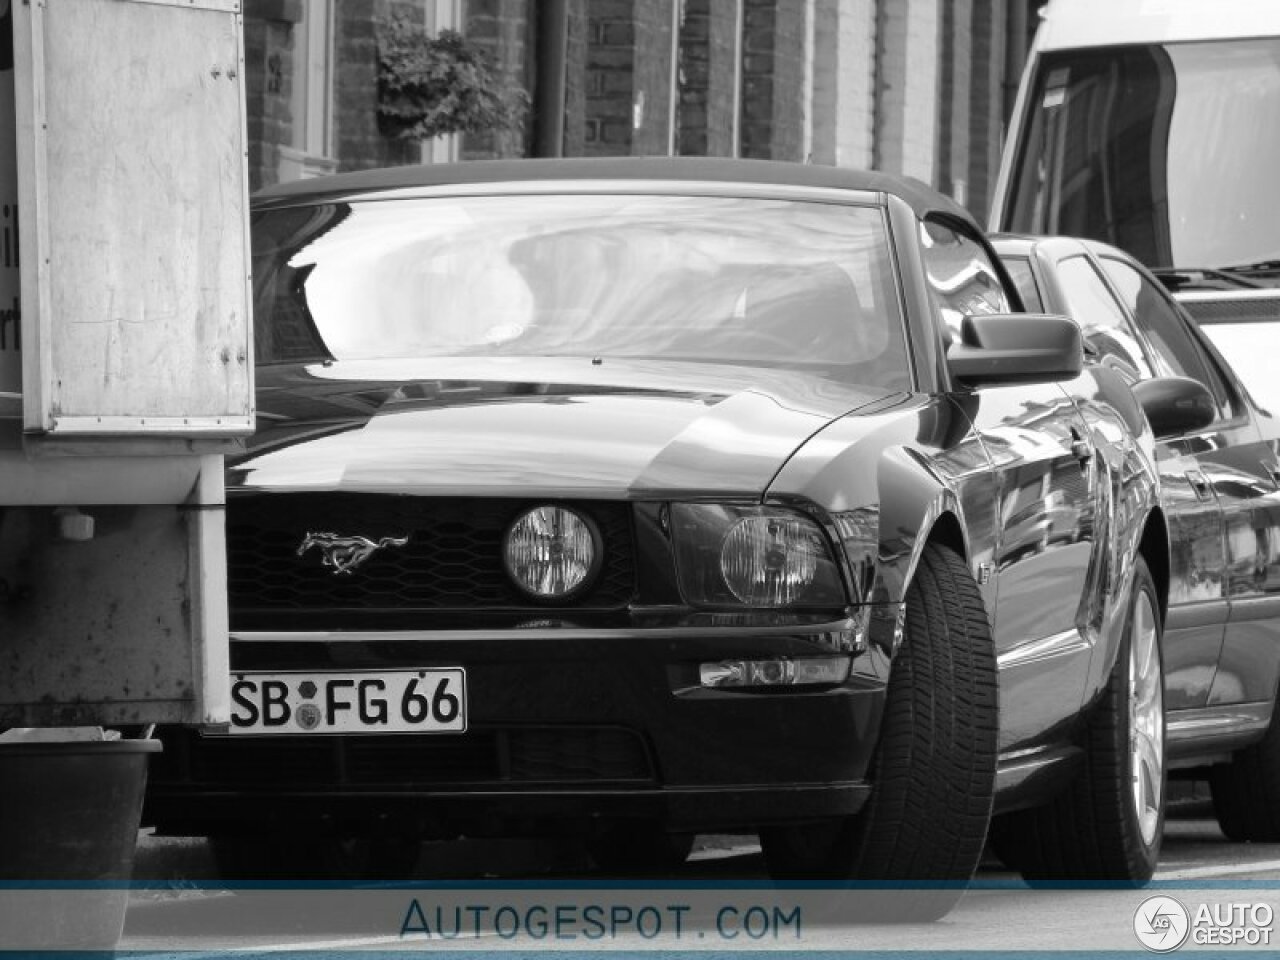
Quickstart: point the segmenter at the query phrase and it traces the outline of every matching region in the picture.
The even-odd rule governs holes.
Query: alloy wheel
[[[1163,685],[1158,644],[1157,619],[1150,594],[1140,590],[1135,605],[1129,654],[1129,715],[1132,799],[1143,841],[1150,846],[1159,827],[1164,779],[1164,733]]]

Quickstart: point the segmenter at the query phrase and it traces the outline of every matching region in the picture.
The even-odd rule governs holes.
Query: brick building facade
[[[573,156],[676,154],[756,157],[884,169],[916,176],[948,192],[983,218],[990,201],[1003,123],[1038,0],[245,0],[245,20],[251,180],[255,186],[328,172],[394,164],[558,153]],[[527,90],[533,107],[512,128],[420,142],[388,137],[377,124],[378,26],[396,12],[408,16],[429,30],[455,28],[488,53],[505,86]]]

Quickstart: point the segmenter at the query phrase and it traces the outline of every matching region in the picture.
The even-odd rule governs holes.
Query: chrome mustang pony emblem
[[[318,547],[321,553],[323,566],[333,568],[334,575],[349,574],[379,550],[388,547],[401,547],[407,544],[409,537],[382,537],[377,542],[361,536],[346,537],[327,532],[308,532],[296,552],[296,556],[302,556],[312,547]]]

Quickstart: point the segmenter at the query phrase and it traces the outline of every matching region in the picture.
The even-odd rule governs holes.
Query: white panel
[[[1036,42],[1039,49],[1051,49],[1118,44],[1189,41],[1213,38],[1280,36],[1280,4],[1273,0],[1053,0]]]
[[[203,508],[193,511],[188,531],[191,578],[190,618],[194,642],[191,646],[192,688],[197,694],[190,719],[202,724],[221,724],[229,722],[230,688],[228,575],[226,554],[224,462],[221,456],[203,456],[201,460],[200,482],[191,500]]]
[[[874,132],[874,72],[876,37],[876,16],[874,0],[852,0],[841,5],[838,38],[838,97],[839,109],[837,117],[836,165],[857,168],[869,168],[872,164]]]
[[[803,54],[804,70],[802,104],[803,108],[803,126],[801,157],[805,163],[813,163],[814,139],[815,86],[815,39],[816,16],[814,0],[804,0],[804,33]],[[673,119],[675,109],[673,100]],[[673,64],[673,73],[677,67]]]
[[[15,7],[20,178],[22,185],[25,421],[28,429],[52,432],[174,436],[247,433],[252,427],[252,345],[247,277],[247,189],[241,19],[233,2],[173,3],[130,0],[47,0]]]
[[[909,0],[907,27],[907,63],[902,165],[902,173],[932,184],[936,149],[937,108],[939,96],[939,0]]]

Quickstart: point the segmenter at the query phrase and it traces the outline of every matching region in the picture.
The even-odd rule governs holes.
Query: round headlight
[[[548,505],[534,508],[518,516],[508,529],[504,543],[504,563],[509,576],[520,589],[535,599],[547,601],[567,599],[589,587],[599,569],[601,558],[599,539],[594,526],[588,518],[569,508]]]
[[[754,606],[785,606],[797,600],[813,582],[820,558],[825,555],[822,544],[816,540],[817,533],[811,524],[799,518],[785,518],[773,516],[753,516],[739,519],[725,536],[720,553],[721,572],[729,589],[740,602]]]

